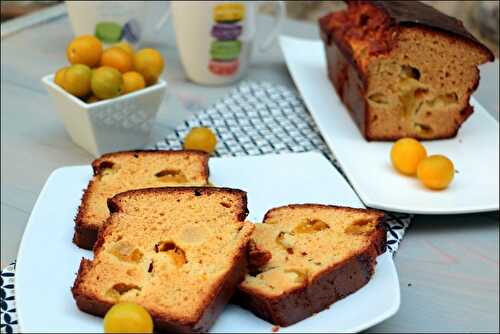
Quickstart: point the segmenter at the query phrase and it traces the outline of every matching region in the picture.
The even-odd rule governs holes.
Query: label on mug
[[[98,22],[95,27],[95,36],[99,39],[104,43],[110,44],[120,42],[122,39],[130,43],[134,44],[138,42],[140,37],[140,28],[138,23],[134,18],[124,24],[120,24],[116,22],[108,21]]]
[[[75,35],[80,35],[89,34],[94,35],[105,44],[110,45],[123,41],[136,45],[141,37],[141,28],[144,22],[145,11],[143,2],[133,1],[129,2],[93,1],[68,1],[66,4]]]
[[[214,74],[222,76],[231,76],[237,72],[240,64],[239,59],[242,47],[242,42],[238,39],[242,33],[243,27],[240,23],[245,17],[245,5],[238,3],[225,3],[213,7],[213,17],[214,23],[211,29],[211,35],[214,39],[210,47],[210,60],[208,66],[209,70]]]

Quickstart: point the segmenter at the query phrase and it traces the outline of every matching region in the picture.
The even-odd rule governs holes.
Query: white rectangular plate
[[[81,257],[92,258],[92,253],[77,247],[71,242],[73,234],[73,221],[82,193],[92,175],[91,166],[65,167],[54,171],[43,188],[30,217],[19,251],[16,272],[16,301],[20,327],[23,332],[103,332],[102,319],[85,313],[78,310],[70,292]],[[215,158],[210,160],[211,181],[216,185],[242,189],[248,192],[249,221],[259,222],[267,210],[273,207],[294,203],[317,203],[364,207],[343,178],[321,153],[310,153],[231,158]],[[391,255],[387,253],[379,256],[375,274],[367,285],[355,293],[336,303],[332,307],[290,327],[282,328],[279,332],[357,332],[374,325],[393,315],[399,309],[400,297],[398,277]],[[236,305],[228,305],[213,327],[213,332],[271,332],[272,325]]]
[[[424,188],[416,178],[401,176],[392,167],[390,161],[391,142],[367,142],[362,135],[338,96],[327,76],[327,71],[323,45],[320,40],[308,40],[282,36],[280,42],[289,70],[309,110],[317,124],[326,142],[338,160],[346,175],[364,204],[369,207],[408,213],[431,214],[455,214],[499,210],[499,123],[473,98],[471,102],[476,112],[463,124],[456,138],[423,142],[429,154],[444,154],[453,161],[457,172],[451,186],[444,191],[434,191]]]

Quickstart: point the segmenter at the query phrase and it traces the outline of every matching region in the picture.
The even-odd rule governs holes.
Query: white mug
[[[98,38],[106,45],[111,45],[123,41],[125,41],[135,46],[139,46],[146,24],[151,24],[148,20],[148,5],[146,1],[66,1],[66,5],[71,24],[75,35],[94,35]],[[160,20],[164,20],[163,16]]]
[[[189,79],[199,84],[212,85],[226,84],[238,80],[245,72],[249,65],[256,32],[256,18],[258,2],[246,1],[171,1],[171,7],[177,43],[184,69]],[[278,7],[277,15],[274,26],[263,43],[258,47],[262,51],[267,50],[275,38],[286,15],[286,8],[283,1],[273,1]]]

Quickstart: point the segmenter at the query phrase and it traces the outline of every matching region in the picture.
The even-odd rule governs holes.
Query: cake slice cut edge
[[[171,187],[135,190],[115,195],[109,202],[111,215],[101,230],[95,247],[93,260],[82,259],[72,292],[78,308],[87,313],[103,316],[111,306],[120,301],[133,302],[144,306],[153,317],[155,329],[176,332],[206,332],[229,301],[247,271],[247,246],[255,225],[244,221],[247,214],[246,193],[240,190],[226,188],[196,187]]]
[[[130,190],[154,187],[177,186],[203,186],[208,185],[209,170],[208,165],[209,155],[204,152],[192,150],[143,150],[141,151],[125,151],[106,154],[92,162],[93,176],[84,192],[75,220],[75,229],[73,241],[79,247],[91,250],[96,242],[98,232],[110,214],[107,205],[108,199],[119,193]]]
[[[263,223],[256,225],[251,241],[255,244],[253,253],[258,255],[256,261],[260,266],[252,268],[240,285],[235,299],[237,303],[248,309],[261,318],[279,326],[289,326],[327,308],[333,303],[358,290],[368,283],[375,270],[376,257],[385,251],[386,234],[383,224],[384,213],[378,211],[316,204],[297,204],[272,209],[266,213]],[[265,251],[271,254],[264,256]]]
[[[495,60],[492,52],[469,33],[460,21],[418,1],[348,1],[348,9],[324,15],[319,21],[321,37],[324,41],[329,78],[343,103],[358,126],[365,139],[385,141],[408,137],[424,140],[450,138],[456,136],[460,127],[474,111],[469,100],[480,82],[478,65]]]

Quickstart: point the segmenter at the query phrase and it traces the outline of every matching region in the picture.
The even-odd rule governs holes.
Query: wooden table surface
[[[38,195],[49,174],[57,167],[91,163],[92,156],[71,142],[55,113],[50,98],[39,80],[43,75],[53,72],[65,63],[65,47],[72,37],[70,25],[62,5],[48,11],[2,24],[1,57],[1,262],[2,268],[16,257],[18,246],[27,220]],[[445,216],[418,216],[408,231],[395,258],[400,279],[402,303],[397,315],[368,330],[379,332],[462,331],[499,332],[499,219],[498,212],[480,214]],[[206,87],[198,86],[186,80],[177,52],[172,27],[168,25],[158,33],[148,30],[145,45],[160,49],[166,58],[166,70],[164,76],[169,83],[169,92],[161,108],[151,141],[155,142],[174,128],[176,124],[225,95],[234,86],[218,87]],[[246,79],[268,81],[294,88],[277,43],[267,54],[257,54]],[[498,119],[498,61],[481,68],[481,85],[475,96]],[[317,28],[312,24],[288,20],[283,28],[283,33],[299,37],[317,38]],[[263,35],[270,27],[271,19],[260,16],[257,35]],[[156,2],[151,16],[160,16],[164,11],[165,4]]]

